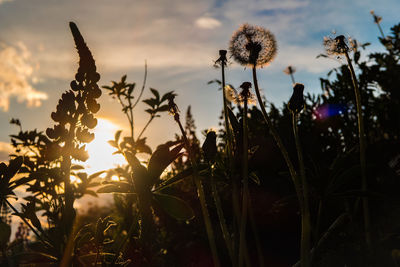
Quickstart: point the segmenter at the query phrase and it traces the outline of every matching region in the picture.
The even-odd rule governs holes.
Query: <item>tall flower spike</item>
[[[81,69],[82,67],[81,72],[95,72],[96,70],[95,62],[92,55],[83,38],[77,26],[74,22],[70,22],[69,24],[75,43],[79,56],[80,59],[79,66]]]
[[[275,38],[273,34],[268,30],[262,27],[247,24],[243,24],[233,35],[231,39],[230,44],[229,50],[233,57],[239,64],[247,66],[254,66],[260,67],[264,66],[268,64],[273,60],[276,55],[277,51],[277,46]]]

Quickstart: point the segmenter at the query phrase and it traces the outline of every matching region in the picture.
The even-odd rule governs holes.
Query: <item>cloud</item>
[[[213,29],[221,26],[221,22],[214,18],[210,17],[200,17],[195,21],[195,25],[200,28],[207,29]]]
[[[13,46],[2,44],[0,44],[0,108],[7,112],[8,110],[10,102],[10,98],[17,97],[18,102],[26,102],[29,107],[36,107],[41,105],[41,101],[48,98],[47,94],[44,93],[37,90],[31,85],[36,79],[33,75],[34,68],[31,63],[30,60],[31,55],[23,43],[19,43],[17,46]]]
[[[9,153],[10,155],[13,151],[13,149],[12,147],[9,143],[3,142],[0,141],[0,162],[8,161],[9,157]]]
[[[11,0],[0,0],[0,4],[7,2],[13,1]]]

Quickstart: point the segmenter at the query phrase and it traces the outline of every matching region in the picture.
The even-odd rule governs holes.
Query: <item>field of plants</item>
[[[219,87],[221,108],[220,127],[213,130],[201,129],[206,138],[202,143],[190,107],[178,107],[175,101],[180,96],[173,92],[162,92],[146,86],[147,70],[144,65],[144,84],[132,83],[126,75],[107,84],[101,84],[94,57],[76,24],[71,21],[70,28],[79,57],[79,64],[75,75],[50,116],[54,123],[46,129],[24,129],[23,122],[16,118],[9,121],[17,132],[10,136],[14,153],[9,155],[9,162],[0,163],[0,266],[7,266],[227,266],[299,266],[303,267],[318,266],[400,266],[400,24],[394,26],[385,34],[380,25],[381,17],[371,12],[382,47],[381,52],[368,51],[368,43],[362,43],[343,35],[332,35],[320,41],[326,52],[318,57],[337,61],[337,66],[321,79],[321,94],[310,94],[301,82],[296,80],[296,66],[288,66],[284,71],[288,76],[287,85],[294,88],[292,96],[280,107],[268,102],[268,92],[261,92],[258,80],[260,67],[266,71],[278,52],[274,34],[264,27],[244,24],[233,33],[226,50],[215,50],[215,75],[220,78],[209,82],[209,86]],[[120,104],[122,117],[126,118],[130,131],[116,131],[114,140],[108,142],[126,161],[124,165],[89,175],[83,164],[89,156],[85,146],[96,138],[94,131],[98,122],[95,114],[102,108],[98,102],[99,97],[111,98]],[[169,113],[170,127],[176,129],[176,139],[159,145],[153,150],[147,143],[148,125],[155,124],[162,113]],[[76,201],[88,195],[96,197],[112,196],[113,202],[106,206],[93,206],[84,213],[76,209]],[[243,65],[243,72],[251,72],[252,80],[232,85],[225,77],[233,61]],[[136,128],[134,116],[138,103],[146,103],[149,122],[141,129]],[[11,218],[20,224],[14,236],[11,230]],[[141,99],[145,90],[150,90],[152,97]],[[27,194],[19,197],[15,191],[23,191]]]

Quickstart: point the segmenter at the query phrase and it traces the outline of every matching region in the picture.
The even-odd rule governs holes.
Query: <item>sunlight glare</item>
[[[95,139],[87,145],[87,150],[89,154],[89,158],[84,165],[87,166],[88,173],[91,174],[96,172],[110,169],[120,165],[126,164],[123,156],[120,154],[113,155],[112,153],[117,150],[106,141],[114,140],[114,136],[115,132],[123,128],[108,120],[103,118],[98,118],[98,123],[94,131],[95,135]]]

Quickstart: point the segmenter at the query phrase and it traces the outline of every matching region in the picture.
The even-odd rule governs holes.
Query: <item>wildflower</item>
[[[340,35],[334,38],[330,37],[324,37],[323,43],[325,47],[326,53],[329,55],[336,55],[338,56],[343,55],[349,52],[350,50],[349,45],[349,41],[344,35]]]
[[[296,114],[300,113],[302,109],[304,109],[305,104],[303,94],[304,89],[304,85],[300,83],[296,83],[293,88],[293,93],[288,103],[288,108],[292,113]]]
[[[273,60],[275,56],[277,51],[277,47],[274,35],[268,30],[262,27],[247,24],[243,24],[233,35],[230,42],[230,52],[236,61],[242,65],[255,66],[264,66],[268,64]]]

